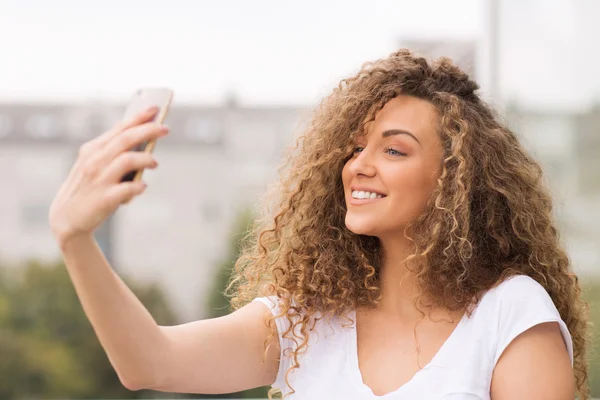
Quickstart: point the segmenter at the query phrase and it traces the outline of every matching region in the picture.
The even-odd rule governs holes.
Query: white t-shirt
[[[285,399],[301,400],[326,399],[330,400],[375,399],[395,400],[434,399],[463,400],[490,399],[490,387],[493,370],[501,354],[514,338],[528,329],[540,323],[555,321],[559,324],[572,364],[573,360],[572,340],[566,325],[562,320],[549,295],[539,283],[527,276],[517,276],[508,279],[485,294],[469,318],[465,315],[431,361],[409,381],[399,388],[382,396],[375,395],[369,387],[363,383],[358,364],[355,324],[347,328],[348,322],[340,319],[332,319],[330,324],[324,319],[317,322],[314,330],[310,332],[308,350],[298,358],[300,366],[289,375],[289,382],[296,392]],[[291,364],[289,358],[283,356],[284,348],[296,348],[293,340],[281,337],[288,324],[286,317],[276,318],[282,356],[277,377],[272,387],[281,389],[284,394],[289,392],[285,379],[285,374]],[[277,312],[276,296],[253,299],[266,305],[273,313]],[[355,322],[355,313],[351,317]]]

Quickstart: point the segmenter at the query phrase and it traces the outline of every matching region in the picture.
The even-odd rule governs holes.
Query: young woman
[[[156,167],[151,155],[126,151],[139,142],[164,135],[168,129],[149,123],[151,110],[83,145],[78,159],[50,209],[50,221],[81,303],[122,382],[130,389],[149,388],[168,392],[227,393],[269,384],[292,399],[515,399],[542,400],[587,398],[587,309],[553,220],[551,199],[543,183],[541,169],[476,93],[478,86],[446,58],[432,64],[404,49],[365,66],[355,76],[345,80],[319,105],[270,202],[236,265],[236,275],[230,286],[235,311],[224,317],[170,327],[159,326],[112,270],[93,239],[92,231],[123,202],[143,192],[143,183],[119,183],[120,176],[133,169]]]

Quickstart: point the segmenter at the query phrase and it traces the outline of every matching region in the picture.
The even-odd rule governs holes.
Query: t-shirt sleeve
[[[291,339],[283,337],[283,333],[289,328],[289,322],[285,316],[274,318],[278,333],[280,348],[280,359],[278,373],[275,382],[271,385],[286,394],[286,388],[285,375],[290,366],[290,362],[289,358],[284,356],[284,351],[288,348],[292,350],[293,342]],[[278,315],[280,312],[280,306],[279,299],[275,296],[270,296],[266,297],[259,297],[254,299],[253,302],[259,302],[266,305],[273,315]],[[288,354],[289,350],[285,354]]]
[[[526,276],[515,276],[501,284],[502,288],[499,292],[498,315],[498,338],[494,361],[495,366],[503,352],[518,335],[539,324],[549,322],[557,322],[560,328],[572,365],[573,365],[573,350],[572,339],[569,331],[547,291],[540,284],[530,277]]]

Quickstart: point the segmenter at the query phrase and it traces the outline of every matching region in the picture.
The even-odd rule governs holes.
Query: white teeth
[[[370,199],[380,198],[384,197],[380,194],[374,192],[356,191],[356,190],[352,192],[352,197],[356,199]]]

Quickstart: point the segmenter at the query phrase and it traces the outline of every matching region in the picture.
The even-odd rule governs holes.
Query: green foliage
[[[242,392],[223,395],[174,394],[144,390],[133,392],[125,388],[119,380],[83,311],[64,264],[42,265],[37,262],[30,262],[22,268],[0,268],[0,399],[61,398],[94,399],[201,398],[266,398],[268,388],[258,388]],[[247,211],[241,215],[232,235],[227,257],[218,266],[212,291],[206,301],[210,311],[208,317],[215,318],[231,312],[229,301],[223,294],[230,277],[232,268],[239,255],[241,234],[247,230],[253,216]],[[160,288],[155,285],[144,285],[122,278],[161,325],[172,325],[177,323],[177,319]]]
[[[206,299],[208,318],[214,318],[226,315],[232,312],[229,299],[224,295],[225,289],[230,280],[235,263],[240,255],[242,242],[241,240],[250,227],[253,221],[253,214],[248,209],[240,214],[231,233],[226,257],[219,264],[215,270],[215,275],[213,279],[213,286]],[[266,399],[269,386],[234,393],[221,395],[208,395],[194,396],[194,398],[210,398],[214,399],[221,398],[259,398]]]
[[[600,354],[598,348],[600,341],[599,331],[600,321],[600,282],[596,280],[586,281],[583,286],[585,300],[589,302],[590,306],[590,319],[593,325],[593,340],[590,351],[589,360],[589,377],[591,396],[595,398],[600,398]]]
[[[242,244],[242,238],[249,230],[253,221],[253,215],[250,210],[245,210],[239,215],[234,224],[229,240],[227,253],[223,260],[219,263],[215,269],[212,288],[209,292],[205,301],[207,305],[207,314],[209,318],[214,318],[226,315],[232,312],[229,299],[225,296],[224,292],[231,277],[235,263],[240,255]]]
[[[44,266],[32,261],[21,270],[2,270],[0,284],[0,399],[56,398],[113,398],[129,399],[153,397],[156,393],[151,391],[141,391],[133,392],[123,387],[110,363],[82,309],[63,264]],[[161,325],[176,323],[175,315],[170,309],[163,294],[158,287],[151,285],[144,286],[127,282],[132,289]]]

